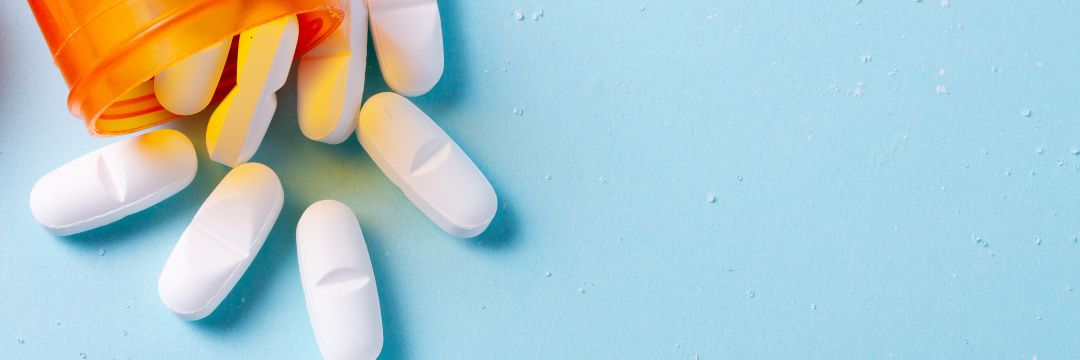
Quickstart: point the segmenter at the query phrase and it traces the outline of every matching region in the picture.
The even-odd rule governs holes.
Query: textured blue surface
[[[196,141],[201,163],[194,185],[172,199],[108,227],[69,238],[54,238],[36,227],[26,203],[31,186],[46,171],[112,140],[90,138],[65,109],[66,90],[24,2],[0,3],[0,355],[4,358],[186,358],[316,358],[318,353],[304,307],[292,232],[305,206],[323,198],[339,199],[354,208],[368,238],[383,306],[386,341],[383,358],[764,358],[1057,359],[1080,355],[1080,288],[1080,198],[1080,105],[1080,49],[1076,42],[1080,5],[1075,1],[937,0],[749,1],[530,1],[443,1],[447,73],[434,91],[416,100],[484,169],[500,196],[500,212],[488,232],[474,240],[451,239],[421,215],[376,168],[354,139],[335,147],[305,140],[295,123],[295,87],[287,84],[267,139],[255,158],[279,172],[287,192],[285,209],[260,255],[218,311],[203,321],[187,323],[172,316],[157,300],[156,279],[177,237],[226,169],[206,159],[202,136],[206,112],[177,124]],[[386,89],[375,67],[370,68],[368,94]]]

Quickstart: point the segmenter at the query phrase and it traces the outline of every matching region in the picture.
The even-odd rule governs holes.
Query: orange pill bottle
[[[75,117],[83,120],[90,134],[97,136],[119,135],[136,131],[172,120],[179,116],[167,111],[157,102],[152,83],[153,76],[181,59],[246,30],[287,15],[297,15],[300,31],[295,57],[299,57],[327,37],[342,21],[345,10],[341,0],[29,0],[29,4],[55,61],[70,89],[67,102],[70,111]],[[215,101],[220,100],[235,84],[235,47],[238,41],[233,41],[233,48],[215,95]]]

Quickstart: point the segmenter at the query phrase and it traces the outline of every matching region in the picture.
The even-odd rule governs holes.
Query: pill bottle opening
[[[330,35],[341,23],[345,10],[341,0],[94,0],[76,1],[54,0],[29,0],[30,6],[56,63],[70,89],[67,101],[70,113],[84,121],[89,133],[96,136],[120,135],[155,126],[179,117],[167,111],[158,103],[153,90],[152,77],[166,68],[190,55],[249,29],[288,15],[297,15],[300,31],[295,57],[299,57]],[[216,103],[235,85],[235,50],[233,48],[214,97]]]

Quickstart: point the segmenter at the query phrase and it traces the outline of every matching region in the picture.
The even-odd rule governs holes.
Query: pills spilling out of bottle
[[[426,217],[451,236],[465,238],[477,236],[489,226],[499,206],[494,189],[472,160],[427,114],[403,96],[418,96],[431,90],[441,77],[444,65],[440,14],[435,0],[349,0],[349,13],[337,31],[298,59],[297,110],[301,133],[311,140],[337,145],[353,133],[378,167]],[[248,162],[258,150],[277,107],[276,91],[284,85],[290,70],[300,31],[296,16],[290,15],[241,32],[238,37],[223,40],[178,62],[158,74],[153,81],[155,95],[163,108],[179,115],[195,114],[209,107],[232,47],[236,46],[236,84],[213,111],[207,124],[205,140],[209,159],[232,168],[204,202],[180,237],[159,276],[158,289],[162,304],[182,320],[199,320],[211,314],[234,287],[260,250],[282,210],[286,195],[277,174],[265,165]],[[198,167],[195,147],[183,133],[163,128],[125,139],[79,157],[46,174],[34,186],[29,199],[32,214],[46,231],[61,237],[101,227],[148,208],[186,188],[194,178]],[[359,221],[349,207],[332,199],[310,204],[296,227],[297,254],[308,314],[322,356],[335,359],[377,358],[381,351],[384,331],[374,273]],[[380,93],[362,103],[369,26],[384,78],[394,93]]]

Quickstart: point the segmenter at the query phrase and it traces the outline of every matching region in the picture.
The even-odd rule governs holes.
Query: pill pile
[[[419,96],[429,91],[440,80],[444,66],[440,14],[435,0],[349,0],[348,16],[332,35],[298,60],[298,120],[302,133],[309,139],[335,145],[344,141],[355,131],[362,147],[381,170],[425,216],[450,235],[463,238],[474,237],[489,227],[498,203],[493,188],[471,159],[430,117],[403,96]],[[249,162],[261,143],[277,105],[276,91],[284,85],[291,67],[299,32],[296,16],[290,15],[245,31],[178,62],[154,77],[154,91],[163,108],[180,115],[196,114],[209,106],[235,40],[236,44],[237,83],[211,114],[206,130],[206,147],[210,159],[232,168],[210,194],[180,237],[159,275],[158,290],[163,305],[181,319],[194,321],[210,315],[230,292],[260,250],[284,205],[284,191],[276,173],[265,165]],[[61,237],[101,227],[148,208],[188,187],[198,168],[195,146],[182,132],[162,128],[110,144],[67,163],[43,176],[34,186],[29,199],[32,215],[46,231]],[[296,226],[296,245],[307,310],[320,352],[327,359],[372,359],[380,355],[383,339],[381,314],[374,274],[360,225],[352,210],[336,200],[322,200],[307,207]],[[369,26],[385,80],[393,91],[372,96],[361,107]]]

